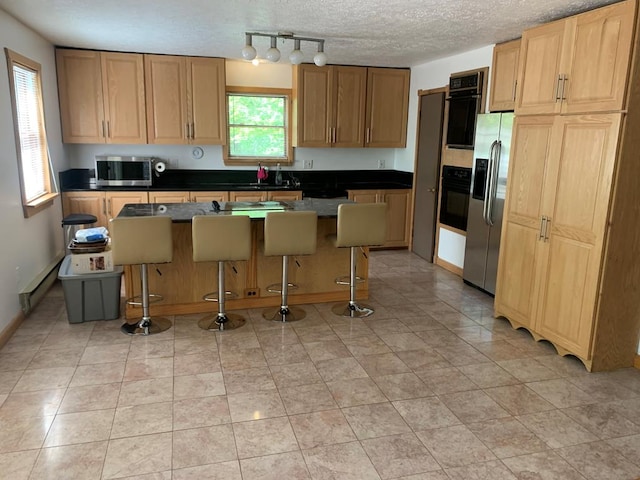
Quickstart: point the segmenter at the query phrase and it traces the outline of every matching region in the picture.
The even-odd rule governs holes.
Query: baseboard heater
[[[54,258],[52,262],[29,283],[19,294],[20,303],[23,313],[26,315],[33,309],[44,296],[57,278],[59,265],[64,258],[64,253],[60,253]]]

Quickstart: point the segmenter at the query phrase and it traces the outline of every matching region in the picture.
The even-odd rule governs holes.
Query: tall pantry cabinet
[[[572,66],[580,63],[582,71],[601,80],[586,82],[575,74],[559,74],[557,99],[545,110],[534,108],[525,91],[530,76],[539,80],[541,62],[533,57],[552,58],[554,53],[530,40],[550,30],[548,24],[523,33],[519,76],[521,88],[517,98],[508,190],[506,203],[495,305],[495,315],[507,317],[515,327],[526,327],[535,337],[551,341],[560,354],[574,354],[590,371],[607,370],[633,365],[640,331],[640,189],[636,186],[640,173],[640,136],[633,132],[640,132],[640,71],[636,21],[636,1],[627,1],[553,23],[554,28],[561,23],[571,26],[573,41],[562,45],[565,59],[568,51]]]

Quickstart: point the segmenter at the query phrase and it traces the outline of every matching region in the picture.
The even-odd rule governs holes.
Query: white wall
[[[70,154],[71,168],[93,168],[94,159],[96,155],[112,154],[152,156],[165,159],[171,169],[198,169],[213,170],[226,168],[222,156],[222,148],[218,146],[201,146],[205,153],[201,159],[195,160],[191,154],[194,146],[176,145],[169,146],[163,145],[67,145]],[[378,160],[384,160],[385,168],[394,169],[394,157],[397,149],[374,149],[294,148],[294,164],[286,169],[302,170],[305,159],[313,160],[313,170],[363,170],[378,169]],[[273,64],[265,63],[255,66],[249,62],[226,60],[226,81],[228,85],[276,88],[292,88],[292,68],[290,64]],[[235,166],[229,168],[243,169]],[[253,166],[245,169],[255,169]]]
[[[68,168],[64,148],[61,142],[54,50],[51,44],[0,9],[0,44],[3,48],[0,75],[0,160],[2,171],[0,178],[0,223],[3,228],[0,253],[0,332],[20,312],[18,293],[63,250],[63,234],[61,226],[61,208],[59,199],[49,208],[26,220],[23,216],[18,176],[18,170],[7,66],[4,51],[4,46],[41,64],[42,72],[45,119],[53,165],[55,172]]]
[[[414,168],[416,140],[418,102],[418,90],[424,90],[444,87],[448,85],[450,73],[452,73],[486,67],[491,67],[493,44],[485,47],[442,59],[416,66],[411,68],[411,75],[406,149],[397,149],[394,164],[397,170],[413,172]],[[488,100],[488,95],[484,97]]]

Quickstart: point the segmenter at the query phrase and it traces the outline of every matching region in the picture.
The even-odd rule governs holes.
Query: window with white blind
[[[56,194],[52,189],[50,178],[48,153],[44,121],[41,80],[41,68],[39,64],[8,49],[5,49],[8,65],[16,144],[23,209],[26,218],[52,204]]]

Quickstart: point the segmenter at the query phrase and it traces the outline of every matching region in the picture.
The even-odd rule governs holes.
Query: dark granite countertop
[[[342,203],[353,203],[349,200],[343,199],[321,199],[309,198],[299,201],[233,202],[219,202],[220,210],[215,210],[212,202],[151,204],[126,204],[120,212],[118,217],[170,216],[175,223],[191,222],[193,215],[247,215],[256,220],[264,219],[266,214],[271,211],[316,211],[319,218],[336,218],[338,205]]]
[[[271,177],[263,184],[257,185],[255,172],[248,170],[166,170],[160,177],[154,177],[153,185],[149,187],[97,187],[90,182],[92,171],[88,169],[71,169],[60,173],[60,185],[62,191],[136,191],[144,190],[153,191],[206,191],[301,190],[304,197],[323,198],[345,197],[348,190],[375,189],[401,189],[412,188],[413,173],[393,170],[341,170],[323,171],[319,170],[282,171],[284,185],[275,185]]]

